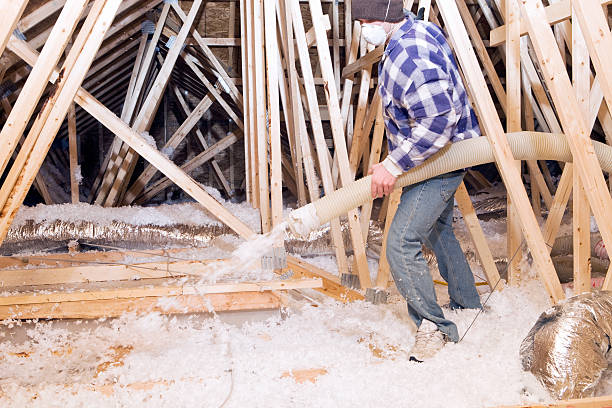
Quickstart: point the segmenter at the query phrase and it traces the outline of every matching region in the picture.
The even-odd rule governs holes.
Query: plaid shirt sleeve
[[[397,67],[397,61],[389,61],[394,65],[387,71],[386,88],[393,90],[385,108],[387,114],[385,119],[390,139],[390,151],[383,165],[395,175],[420,164],[447,144],[451,139],[459,117],[453,101],[453,84],[451,78],[441,67],[439,63],[428,53],[428,58],[410,58],[405,60]],[[419,55],[421,50],[416,51],[407,49],[408,54]],[[402,93],[396,93],[397,89],[403,89]]]

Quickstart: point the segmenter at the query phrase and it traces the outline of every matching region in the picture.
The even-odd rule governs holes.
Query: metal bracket
[[[366,289],[365,299],[370,302],[376,305],[379,304],[386,304],[388,301],[388,292],[382,289],[370,288]]]
[[[360,289],[361,287],[360,283],[359,276],[355,274],[345,273],[341,275],[341,284],[344,286],[354,289]]]
[[[23,41],[27,41],[25,34],[17,28],[12,33],[19,39]]]
[[[155,24],[150,20],[146,20],[141,23],[141,30],[143,34],[153,34],[155,31]]]
[[[287,255],[284,247],[272,247],[272,252],[262,256],[261,261],[262,270],[269,271],[287,268]]]
[[[17,89],[16,85],[11,82],[7,81],[1,84],[0,85],[0,98],[4,98],[8,97],[16,91]]]
[[[291,269],[287,269],[287,271],[279,276],[279,279],[282,280],[286,280],[291,279],[294,275],[294,271]]]

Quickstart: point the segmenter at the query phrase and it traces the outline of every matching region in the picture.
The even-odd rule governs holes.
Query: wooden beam
[[[366,135],[364,125],[370,88],[372,66],[364,66],[361,72],[361,78],[354,125],[354,132],[351,140],[347,143],[349,150],[349,163],[352,177],[354,178],[358,169],[363,147],[369,140],[369,128]],[[378,102],[370,108],[376,110],[378,105],[382,102]],[[375,92],[375,96],[379,94],[378,89]],[[377,102],[381,99],[373,97]],[[346,124],[343,124],[343,130]]]
[[[235,112],[228,103],[224,100],[222,96],[217,89],[206,77],[202,71],[197,65],[197,61],[194,57],[190,55],[184,54],[185,60],[187,64],[192,70],[204,85],[214,98],[222,107],[226,112],[234,121],[237,126],[242,130],[243,128],[243,123],[242,118],[240,114]]]
[[[96,53],[102,42],[104,36],[111,24],[121,1],[117,0],[96,0],[87,19],[83,25],[76,40],[67,57],[58,78],[55,90],[37,117],[0,191],[0,203],[3,208],[0,214],[0,242],[4,240],[11,223],[28,192],[32,183],[42,164],[54,138],[68,110],[77,90],[83,81]]]
[[[303,164],[310,201],[314,201],[320,197],[319,185],[315,172],[315,164],[311,152],[311,146],[306,125],[298,81],[298,76],[295,64],[296,54],[294,40],[291,6],[291,2],[284,2],[284,17],[286,36],[285,41],[287,50],[285,54],[289,90],[287,98],[290,100],[291,106],[286,108],[291,115],[292,125],[295,141],[296,156],[299,155]],[[301,167],[301,163],[297,164]]]
[[[190,295],[215,294],[237,292],[257,292],[275,290],[300,289],[322,287],[322,279],[300,279],[254,282],[237,282],[209,284],[191,283],[182,283],[165,279],[146,279],[137,282],[139,286],[129,285],[116,288],[97,290],[79,290],[68,292],[61,291],[52,293],[40,292],[23,293],[0,297],[0,306],[10,306],[67,302],[73,302],[128,299],[146,297],[158,297]]]
[[[43,49],[36,64],[32,65],[32,70],[15,103],[11,112],[0,133],[0,138],[3,142],[3,148],[0,154],[0,175],[4,171],[9,160],[26,128],[32,114],[47,85],[49,79],[74,31],[81,13],[87,4],[87,0],[69,0],[69,5],[63,9],[50,35],[49,40]],[[9,49],[14,52],[21,46],[20,41],[13,35],[9,44]]]
[[[186,258],[194,253],[194,248],[175,248],[171,249],[131,250],[104,250],[70,253],[58,253],[30,255],[0,256],[0,270],[6,269],[43,268],[59,268],[98,263],[112,264],[133,262],[137,264],[139,259],[145,259],[141,262],[147,262],[152,259],[173,260]],[[204,263],[216,260],[199,260],[199,262]]]
[[[476,254],[479,259],[489,285],[492,291],[500,280],[499,273],[479,221],[464,183],[461,183],[456,191],[455,196],[459,209],[463,217],[466,226],[473,242]]]
[[[265,75],[264,68],[265,64],[264,53],[263,0],[254,0],[252,10],[252,27],[253,39],[252,43],[254,78],[255,87],[252,89],[254,105],[254,117],[256,133],[254,139],[254,149],[253,164],[257,170],[258,179],[257,183],[258,187],[257,197],[258,197],[257,207],[260,211],[261,225],[262,231],[266,232],[271,229],[268,163],[269,158],[268,153],[268,121],[266,117],[266,100]]]
[[[264,6],[265,53],[266,59],[267,107],[269,131],[270,155],[270,180],[271,202],[271,212],[272,228],[278,227],[283,221],[282,174],[282,158],[280,129],[279,82],[281,76],[279,71],[280,61],[280,57],[278,47],[276,9],[276,1],[265,1]],[[273,245],[284,249],[283,241],[280,237]]]
[[[170,2],[164,4],[153,34],[143,58],[142,66],[139,67],[138,74],[132,93],[126,100],[123,108],[121,118],[128,123],[132,123],[132,118],[136,110],[136,106],[138,98],[142,93],[146,78],[149,72],[152,62],[153,64],[154,57],[163,26],[164,27],[170,8]]]
[[[457,5],[476,51],[485,70],[490,83],[504,112],[506,111],[506,93],[500,80],[498,75],[480,35],[477,27],[473,20],[468,8],[464,0],[457,0]]]
[[[612,396],[604,396],[600,397],[594,397],[561,401],[545,404],[536,403],[499,407],[500,408],[609,408],[612,404]]]
[[[22,33],[25,33],[32,28],[39,24],[58,11],[63,7],[67,0],[49,0],[23,18],[18,22],[17,27]]]
[[[572,16],[571,0],[564,0],[557,3],[553,3],[544,9],[546,20],[550,26],[567,20]],[[489,47],[500,45],[505,41],[505,34],[506,26],[502,25],[491,31],[490,36]],[[520,23],[520,35],[522,36],[528,34],[528,24],[524,15]],[[612,3],[612,0],[598,0],[601,6],[605,6]]]
[[[142,0],[124,0],[121,5],[117,14],[119,15],[124,11],[129,9],[136,4],[140,3],[140,6],[131,10],[129,14],[118,21],[115,21],[112,27],[108,30],[106,38],[110,37],[123,29],[140,17],[153,7],[162,2],[162,0],[147,0],[147,2],[142,5]],[[50,28],[38,34],[27,42],[36,50],[46,44],[52,28],[51,26]],[[13,67],[20,60],[12,56],[8,56],[0,58],[0,65],[4,65],[9,68]],[[90,3],[81,15],[80,20],[83,20],[90,12],[93,2]]]
[[[218,162],[213,158],[211,161],[211,165],[222,186],[226,192],[228,197],[232,196],[232,189],[225,177],[222,171]],[[175,96],[179,102],[180,107],[188,118],[192,113],[191,109],[187,104],[183,96],[177,87],[174,87]],[[195,132],[198,139],[204,150],[208,150],[209,146],[199,128],[195,127]]]
[[[390,266],[387,259],[386,254],[388,235],[391,224],[397,210],[403,189],[394,189],[389,196],[385,197],[387,200],[387,208],[381,207],[381,213],[386,214],[383,235],[382,247],[379,260],[379,267],[377,272],[376,285],[377,288],[386,289],[388,285],[390,276]]]
[[[119,136],[144,158],[156,167],[171,180],[204,206],[218,219],[230,227],[241,236],[247,238],[253,237],[255,234],[248,226],[238,219],[207,193],[199,184],[189,177],[178,167],[145,141],[142,137],[82,89],[77,95],[76,102],[109,129]]]
[[[345,287],[341,285],[339,277],[321,269],[302,260],[293,256],[287,256],[288,269],[282,273],[290,273],[292,278],[318,278],[322,279],[322,288],[317,288],[316,290],[339,301],[346,303],[358,300],[364,300],[364,296],[360,293],[351,289]]]
[[[505,0],[505,8],[504,12],[506,24],[506,108],[506,128],[508,133],[521,131],[521,78],[520,55],[520,11],[515,0]],[[508,268],[508,284],[518,286],[520,279],[520,267],[523,257],[521,242],[522,238],[517,210],[508,194],[507,203],[507,246]],[[515,161],[514,165],[521,174],[521,161]]]
[[[376,116],[376,124],[374,130],[370,148],[369,156],[364,166],[364,175],[375,164],[380,162],[381,153],[385,130],[384,120],[382,110],[382,104],[380,101],[380,95],[376,89],[376,95],[375,100],[370,109]],[[361,228],[364,241],[367,242],[368,232],[369,234],[370,221],[374,200],[370,200],[362,206],[361,213]],[[367,134],[369,137],[370,127],[367,127]]]
[[[34,185],[35,187],[43,198],[44,202],[49,205],[54,203],[50,196],[44,180],[41,173],[39,172],[36,177],[34,181]],[[6,97],[2,98],[1,102],[6,114],[8,115],[12,112],[12,107]],[[22,146],[23,138],[17,142],[18,146]],[[15,152],[13,152],[12,156],[15,160],[17,156]]]
[[[137,82],[139,73],[143,63],[144,54],[146,50],[148,35],[147,33],[142,32],[141,37],[136,55],[136,59],[132,67],[130,78],[130,80],[126,94],[126,99],[124,105],[127,105],[130,101],[133,95],[133,92]]]
[[[116,317],[129,313],[144,314],[154,312],[165,314],[182,313],[234,311],[239,310],[274,309],[281,307],[280,299],[272,291],[260,292],[231,293],[200,295],[184,295],[164,297],[168,300],[161,305],[158,297],[150,297],[119,299],[105,299],[101,300],[20,305],[0,306],[0,319],[45,319],[50,318],[63,319],[68,318],[89,319],[105,317]]]
[[[456,5],[453,0],[439,0],[437,3],[449,35],[453,40],[458,58],[463,70],[475,104],[478,111],[480,120],[486,134],[490,141],[498,167],[509,194],[518,212],[523,234],[530,248],[536,267],[552,300],[556,302],[564,298],[564,294],[557,276],[537,221],[530,204],[528,197],[517,169],[494,104],[490,95],[485,81],[479,68],[477,60],[464,27]]]
[[[591,208],[597,221],[603,239],[605,244],[612,248],[612,222],[609,216],[609,210],[612,206],[612,199],[605,182],[601,168],[595,156],[593,145],[590,139],[590,132],[585,116],[581,114],[584,110],[580,106],[559,52],[545,43],[554,37],[545,21],[543,7],[541,1],[531,0],[521,0],[521,7],[527,18],[530,37],[539,60],[547,62],[541,65],[548,87],[554,101],[573,156],[574,168],[578,173],[583,184]],[[574,6],[580,22],[587,45],[591,51],[594,32],[589,32],[585,26],[598,26],[598,16],[605,20],[601,7],[596,3],[595,15],[585,15],[582,7],[585,2],[575,2]],[[604,31],[596,30],[597,35],[611,35],[607,23]],[[593,62],[599,73],[605,72],[593,58]],[[600,54],[595,49],[591,56]],[[585,1],[591,4],[591,0]],[[605,87],[601,81],[605,93]],[[607,275],[612,278],[612,274]]]
[[[201,118],[209,109],[213,102],[212,95],[209,94],[202,99],[194,109],[188,114],[186,110],[187,117],[183,123],[178,128],[167,141],[162,149],[175,149],[185,138],[198,123]],[[150,164],[148,164],[143,172],[139,175],[126,195],[124,202],[129,205],[133,200],[130,192],[133,191],[135,185],[140,186],[134,194],[134,198],[139,194],[140,194],[149,181],[157,174],[158,170]]]
[[[231,81],[229,76],[224,68],[215,55],[205,43],[199,33],[194,29],[192,32],[193,37],[196,41],[204,54],[212,64],[220,78],[224,81],[229,88],[232,99],[237,105],[239,109],[243,109],[242,103],[242,96],[233,82]],[[172,2],[172,7],[179,17],[184,23],[187,17],[185,13],[181,8],[178,3]]]
[[[245,169],[248,168],[250,172],[248,178],[247,191],[247,195],[249,202],[254,208],[258,208],[259,204],[259,184],[258,167],[256,163],[257,147],[256,141],[257,129],[256,114],[255,91],[254,93],[255,83],[254,54],[253,10],[252,12],[253,1],[248,0],[243,0],[244,20],[245,45],[246,49],[243,49],[243,58],[245,62],[243,71],[246,87],[243,88],[245,95],[244,99],[246,102],[243,109],[243,115],[248,122],[248,133],[245,133],[245,150],[248,150],[248,156],[245,156]]]
[[[591,291],[591,270],[590,259],[591,255],[590,232],[590,224],[591,214],[588,200],[584,191],[584,187],[576,171],[573,178],[573,255],[574,289],[575,295]],[[572,80],[577,98],[579,104],[585,117],[589,117],[589,106],[590,80],[591,74],[589,53],[580,25],[575,17],[571,27]]]
[[[84,109],[112,132],[118,135],[144,158],[153,164],[178,185],[188,194],[210,211],[216,218],[227,225],[244,238],[251,238],[256,234],[245,224],[239,220],[206,192],[199,184],[189,177],[157,150],[149,145],[144,139],[124,122],[87,92],[81,88],[77,92],[75,101]],[[20,55],[29,65],[34,65],[38,56],[35,50],[30,47],[28,52]],[[27,43],[23,42],[27,48]]]
[[[80,168],[78,168],[77,134],[75,108],[74,103],[71,102],[67,117],[69,138],[69,162],[71,194],[71,200],[73,204],[79,203],[79,180],[77,180],[77,171],[80,176]]]
[[[348,123],[349,113],[349,109],[352,105],[353,85],[354,81],[352,75],[351,77],[344,79],[344,84],[343,88],[341,112],[345,129]],[[348,52],[347,65],[353,63],[357,58],[357,54],[359,50],[359,42],[361,35],[361,26],[360,22],[356,20],[352,31],[353,37],[351,41],[351,47]]]
[[[342,79],[348,79],[353,77],[353,75],[357,73],[366,67],[370,67],[381,59],[385,48],[383,44],[382,46],[376,47],[373,51],[369,52],[354,62],[344,67],[342,71]]]
[[[120,259],[106,260],[85,260],[80,262],[75,260],[76,264],[68,266],[30,268],[28,263],[26,269],[12,269],[0,270],[0,283],[5,287],[44,285],[114,281],[133,281],[136,277],[149,279],[156,278],[173,278],[190,275],[199,275],[212,272],[210,264],[215,262],[219,263],[224,261],[219,260],[156,262],[125,262],[125,255],[119,254]],[[136,253],[132,256],[141,257],[144,255]]]
[[[340,174],[340,179],[343,185],[347,185],[354,180],[350,167],[344,129],[338,97],[338,92],[336,88],[326,31],[322,25],[323,17],[320,0],[310,0],[309,4],[315,32],[320,67],[325,81],[324,92],[330,112],[330,118],[335,149],[338,159]],[[359,277],[361,288],[368,288],[372,286],[365,250],[365,245],[361,231],[358,211],[354,209],[348,212],[349,233],[351,237],[354,254],[355,264]]]
[[[284,2],[276,1],[276,5],[279,33],[277,37],[278,43],[277,47],[282,51],[278,53],[279,66],[281,80],[279,82],[280,99],[282,104],[283,115],[287,132],[291,160],[287,163],[286,172],[293,172],[292,178],[296,185],[295,195],[298,201],[298,206],[302,206],[307,203],[306,190],[306,185],[304,181],[304,173],[302,153],[296,135],[296,128],[300,124],[294,119],[297,119],[297,112],[292,113],[294,101],[290,100],[290,86],[289,59],[295,60],[295,49],[293,39],[293,30],[288,31],[287,22],[287,14]],[[286,158],[282,155],[282,162],[285,166]],[[285,72],[287,72],[287,79],[285,79]]]
[[[195,0],[192,5],[189,14],[182,27],[179,34],[170,48],[167,54],[163,64],[136,118],[133,126],[136,131],[140,133],[149,130],[152,124],[173,69],[178,58],[181,52],[181,49],[201,6],[202,0]],[[125,145],[121,148],[118,158],[120,159],[115,161],[118,167],[116,173],[110,170],[109,175],[114,181],[111,188],[103,202],[105,206],[113,206],[119,201],[122,187],[129,179],[137,158],[136,153]],[[104,192],[102,189],[95,203],[100,203]],[[116,177],[112,177],[115,173]]]
[[[526,161],[529,171],[530,178],[532,185],[532,189],[535,187],[538,191],[538,195],[541,194],[547,208],[550,210],[552,204],[553,198],[550,191],[536,160],[529,160]]]
[[[322,185],[325,192],[330,193],[334,190],[334,186],[329,158],[329,151],[324,136],[318,101],[314,84],[312,69],[301,11],[297,2],[293,1],[289,1],[285,3],[291,12],[294,32],[296,39],[297,49],[301,67],[308,108],[318,160]],[[331,234],[339,270],[339,274],[348,273],[348,267],[340,225],[339,219],[335,219],[331,221]],[[297,81],[293,84],[297,86]]]
[[[573,163],[566,163],[563,171],[551,206],[549,209],[549,214],[546,221],[544,229],[544,238],[550,252],[557,236],[565,209],[572,191],[573,179]]]
[[[249,142],[250,138],[250,124],[248,112],[249,108],[247,90],[249,86],[249,82],[247,70],[248,48],[248,42],[247,38],[248,34],[246,26],[247,20],[246,0],[240,0],[239,8],[240,34],[240,40],[241,50],[240,48],[241,77],[245,92],[242,93],[243,99],[243,115],[244,131],[245,135],[244,140],[244,177],[243,182],[247,204],[251,202],[252,191],[251,188],[252,181],[250,163],[250,156],[251,154]]]
[[[205,150],[181,166],[181,170],[188,174],[200,167],[208,161],[214,159],[214,156],[218,154],[232,145],[240,139],[240,134],[230,133],[230,134],[216,143],[210,146]],[[146,188],[136,200],[136,204],[142,204],[149,200],[174,183],[173,181],[167,177],[162,177],[154,183]]]
[[[2,0],[0,3],[0,10],[2,10],[3,18],[4,23],[0,27],[0,55],[2,55],[9,40],[15,29],[20,18],[28,3],[28,0]]]
[[[612,60],[612,56],[609,55],[612,44],[612,34],[609,27],[607,18],[599,4],[590,0],[583,2],[578,2],[572,3],[574,7],[574,11],[578,21],[595,70],[597,74],[597,78],[610,113],[612,114],[612,75],[609,71]]]
[[[138,67],[137,76],[133,85],[133,89],[126,99],[122,107],[121,118],[125,121],[131,124],[137,103],[145,96],[142,93],[145,80],[149,75],[153,58],[161,32],[161,28],[164,26],[169,10],[169,4],[165,4],[157,23],[156,28],[150,41],[142,62]],[[97,194],[95,203],[101,205],[107,197],[117,174],[119,163],[125,154],[126,147],[122,144],[120,139],[115,138],[105,158],[102,168],[106,177],[102,180],[101,175],[95,179],[91,192]],[[119,156],[122,149],[124,149],[123,156]],[[103,181],[102,187],[98,184]],[[146,40],[147,35],[144,36]]]

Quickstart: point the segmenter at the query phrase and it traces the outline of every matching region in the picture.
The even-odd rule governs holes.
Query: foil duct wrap
[[[336,255],[332,243],[330,223],[312,232],[304,240],[294,235],[287,229],[285,236],[285,249],[290,253],[306,256]],[[374,220],[370,220],[369,232],[366,244],[370,256],[378,259],[382,246],[383,230],[384,224]],[[347,220],[341,220],[341,229],[344,247],[351,252],[352,246]]]
[[[58,220],[36,223],[29,219],[24,224],[11,227],[0,249],[0,255],[10,255],[22,252],[42,252],[64,247],[71,241],[77,241],[82,245],[104,245],[129,250],[186,246],[193,247],[207,247],[214,238],[223,235],[236,235],[228,226],[217,224],[195,225],[176,224],[164,226],[152,225],[136,225],[118,221],[102,224],[89,221],[73,222]],[[331,243],[330,228],[328,224],[313,232],[305,239],[300,239],[287,231],[285,235],[285,247],[287,252],[304,256],[334,255]],[[378,257],[382,243],[382,224],[376,221],[371,221],[367,244],[371,256]],[[345,247],[350,250],[351,244],[347,221],[342,221],[341,226]]]
[[[9,255],[17,252],[28,251],[34,252],[47,250],[75,240],[86,243],[115,246],[127,249],[134,249],[176,246],[187,246],[202,247],[208,245],[216,236],[233,233],[229,227],[219,224],[197,225],[199,226],[179,224],[166,226],[148,225],[135,225],[118,221],[114,221],[107,224],[100,224],[89,221],[72,222],[57,220],[38,223],[28,220],[24,224],[11,227],[0,249],[1,255]]]
[[[25,224],[11,227],[5,240],[0,248],[0,255],[5,256],[21,253],[52,252],[65,252],[68,246],[78,243],[82,250],[92,246],[95,250],[104,249],[105,246],[127,250],[133,250],[175,247],[206,247],[214,244],[213,240],[219,236],[236,234],[228,227],[218,224],[194,225],[177,224],[164,226],[152,225],[135,225],[119,221],[103,224],[87,221],[72,222],[59,220],[36,223],[29,219]],[[329,223],[309,234],[306,239],[295,237],[288,229],[285,233],[285,248],[288,253],[305,257],[328,256],[335,255],[332,244]],[[379,259],[382,246],[384,223],[371,220],[367,243],[367,256],[373,259]],[[342,220],[341,228],[344,245],[348,252],[352,253],[352,245],[347,220]],[[423,246],[423,255],[433,273],[438,269],[437,260],[432,250]],[[473,251],[466,251],[466,258],[470,261],[478,262]]]
[[[506,197],[499,197],[491,197],[474,203],[474,207],[475,211],[478,215],[487,215],[492,217],[496,215],[500,216],[506,214],[507,201]]]
[[[524,370],[532,372],[535,376],[548,390],[554,398],[561,399],[583,398],[591,396],[603,373],[607,369],[610,356],[610,338],[612,334],[612,291],[595,291],[572,297],[565,302],[554,306],[542,314],[521,344],[520,354]]]

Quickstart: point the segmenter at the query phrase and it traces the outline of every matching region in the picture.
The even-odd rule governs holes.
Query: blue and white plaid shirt
[[[387,130],[389,153],[383,164],[387,170],[396,176],[420,164],[448,143],[480,136],[480,129],[474,112],[471,107],[453,55],[442,30],[434,24],[408,17],[392,36],[379,65],[379,79],[384,118]]]

